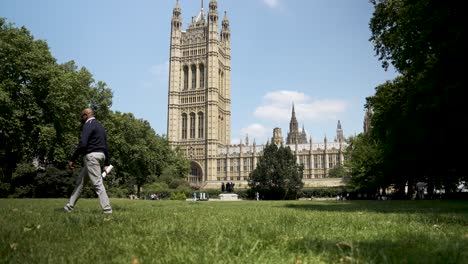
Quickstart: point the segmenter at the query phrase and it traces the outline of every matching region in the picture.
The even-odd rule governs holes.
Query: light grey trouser
[[[76,182],[76,186],[69,200],[68,204],[74,207],[81,194],[83,190],[84,183],[86,182],[85,176],[88,175],[92,185],[95,191],[99,198],[100,204],[102,208],[105,212],[111,212],[112,210],[110,204],[101,175],[101,167],[104,163],[105,157],[104,153],[98,152],[94,152],[87,154],[84,158],[84,165],[78,177]]]

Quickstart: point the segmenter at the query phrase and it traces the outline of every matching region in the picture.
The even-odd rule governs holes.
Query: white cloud
[[[262,105],[256,108],[254,115],[257,117],[275,121],[288,121],[291,116],[292,104],[294,103],[297,118],[302,121],[300,122],[332,119],[336,119],[338,115],[346,110],[348,104],[346,101],[337,99],[315,99],[301,92],[284,90],[280,91],[276,91],[268,93],[264,96],[264,101]]]
[[[302,92],[294,91],[281,90],[281,91],[270,92],[265,95],[264,97],[264,101],[269,102],[271,102],[278,105],[291,105],[291,102],[297,103],[301,103],[309,101],[311,98],[303,93]]]
[[[248,135],[250,143],[252,143],[254,139],[262,139],[266,137],[269,130],[264,126],[262,124],[254,123],[255,124],[251,124],[245,128],[242,128],[241,130],[244,135]]]
[[[277,8],[279,5],[279,0],[263,0],[264,3],[270,8]]]

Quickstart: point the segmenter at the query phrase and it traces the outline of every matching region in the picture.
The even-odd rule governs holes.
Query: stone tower
[[[292,110],[292,114],[289,127],[289,131],[287,135],[286,144],[290,145],[295,144],[306,144],[307,142],[307,138],[304,127],[303,127],[301,133],[299,130],[299,126],[296,118],[294,105],[293,103]]]
[[[281,128],[276,127],[273,131],[273,136],[271,140],[271,142],[277,145],[283,145],[283,138]]]
[[[179,147],[191,161],[191,172],[189,176],[189,181],[197,184],[216,179],[216,172],[218,149],[230,144],[231,108],[231,73],[230,25],[226,13],[219,29],[218,9],[216,0],[210,0],[208,14],[206,15],[203,9],[203,0],[200,12],[193,18],[185,32],[182,28],[182,11],[177,0],[173,12],[171,27],[169,70],[167,137],[170,145],[174,148]]]
[[[340,142],[344,141],[344,137],[343,130],[341,125],[340,120],[338,120],[336,134],[335,142]]]

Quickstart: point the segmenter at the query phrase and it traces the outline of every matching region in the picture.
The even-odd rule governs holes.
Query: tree
[[[0,135],[5,158],[2,161],[3,172],[5,176],[5,181],[10,181],[17,164],[25,159],[31,161],[37,153],[37,144],[42,127],[45,131],[44,105],[51,86],[51,81],[57,74],[54,68],[55,60],[50,53],[46,42],[39,40],[35,40],[26,28],[17,28],[7,23],[5,19],[0,18],[0,113]]]
[[[142,186],[155,181],[162,173],[164,169],[170,168],[176,178],[183,178],[188,174],[189,168],[188,160],[178,151],[173,151],[170,147],[167,139],[155,133],[147,121],[135,118],[132,113],[124,113],[116,112],[110,115],[110,120],[105,125],[108,132],[108,138],[109,150],[113,164],[116,168],[114,179],[118,181],[118,184],[123,184],[129,186],[136,185],[138,194]]]
[[[257,166],[250,174],[249,185],[253,192],[259,192],[264,199],[296,199],[298,191],[303,187],[303,167],[297,164],[296,158],[289,147],[280,146],[280,147],[273,143],[266,145],[263,151],[263,155],[259,159]]]
[[[466,31],[464,24],[464,12],[460,2],[428,0],[415,1],[407,0],[380,0],[372,2],[376,10],[369,24],[372,34],[370,40],[374,43],[375,50],[385,69],[391,64],[402,74],[397,79],[377,87],[375,95],[368,98],[367,105],[373,109],[372,125],[375,129],[371,136],[382,150],[384,175],[401,191],[407,183],[409,191],[407,195],[412,196],[414,184],[420,180],[429,182],[429,192],[436,185],[442,184],[448,193],[453,191],[455,184],[468,175],[466,166],[464,166],[464,155],[457,155],[458,149],[465,149],[468,145],[467,137],[456,137],[460,129],[460,123],[464,118],[463,89],[466,85],[461,56],[466,56],[463,41]],[[456,144],[448,143],[454,139]]]
[[[331,178],[341,178],[349,176],[349,174],[345,167],[339,164],[337,164],[337,165],[330,169],[329,168],[328,177]]]
[[[372,194],[377,193],[380,188],[385,189],[388,185],[382,171],[382,156],[380,151],[380,147],[377,146],[375,141],[367,134],[362,133],[358,135],[350,138],[346,151],[346,161],[345,166],[349,169],[351,177],[349,185],[354,191],[364,192]]]
[[[171,149],[165,137],[156,134],[147,121],[135,118],[132,114],[111,111],[112,101],[112,90],[102,81],[96,82],[90,72],[84,67],[78,68],[73,60],[59,65],[51,54],[45,41],[35,39],[25,27],[17,28],[12,24],[8,24],[5,19],[0,18],[0,110],[2,114],[0,118],[0,196],[4,197],[16,191],[19,196],[32,196],[36,194],[42,197],[63,195],[65,181],[61,181],[60,177],[68,174],[66,170],[67,162],[78,142],[81,130],[80,113],[86,107],[92,108],[96,117],[107,129],[111,160],[116,169],[108,179],[111,185],[135,185],[139,187],[154,180],[169,165],[175,177],[182,178],[189,173],[189,161],[179,152]],[[46,184],[53,184],[54,188],[47,188]]]

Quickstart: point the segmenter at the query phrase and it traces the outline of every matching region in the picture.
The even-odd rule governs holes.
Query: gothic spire
[[[295,118],[295,112],[294,101],[292,104],[292,118]]]
[[[339,142],[344,141],[344,137],[343,132],[340,121],[339,119],[338,121],[336,133],[336,141],[338,141]]]
[[[221,40],[228,41],[229,41],[230,37],[230,34],[229,21],[227,17],[227,13],[225,10],[224,15],[224,17],[222,21]]]
[[[176,29],[181,29],[182,24],[181,9],[178,0],[176,0],[176,5],[173,10],[172,23],[173,28]]]

